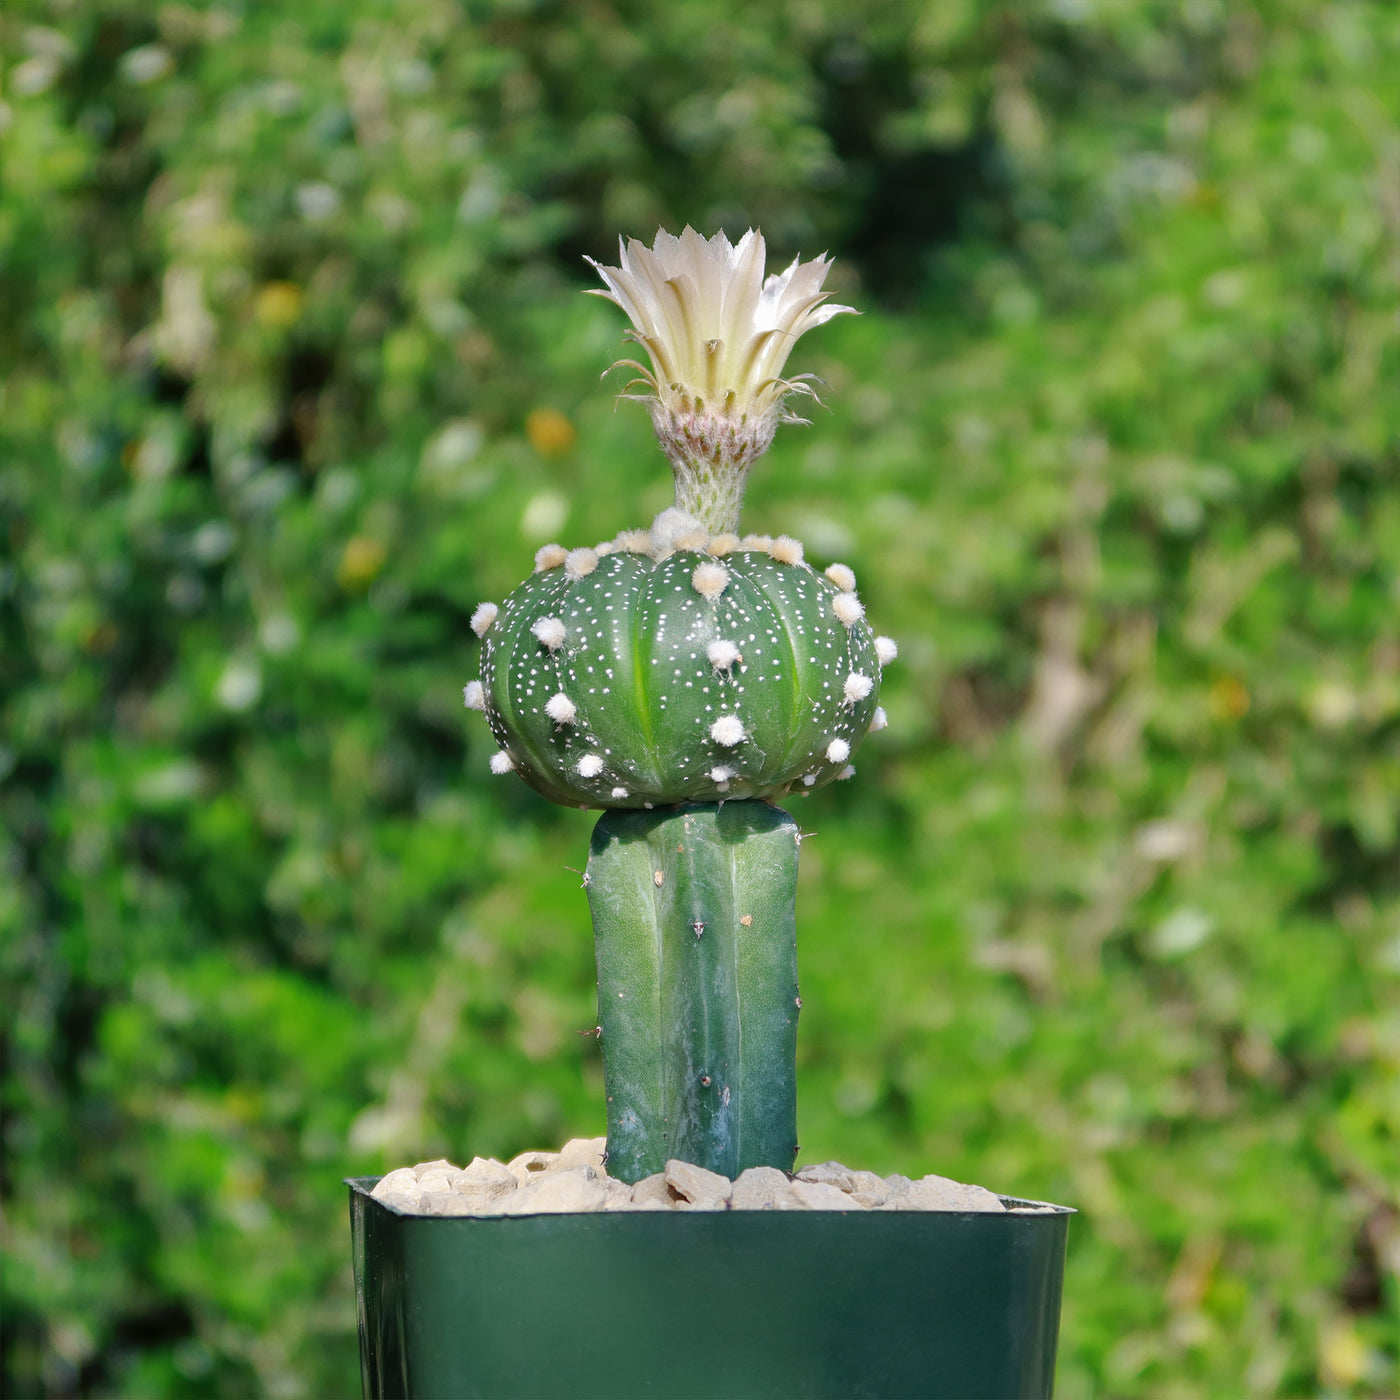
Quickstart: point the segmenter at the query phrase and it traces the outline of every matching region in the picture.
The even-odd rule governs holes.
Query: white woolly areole
[[[814,773],[803,776],[802,780],[803,786],[810,787],[815,785],[818,779],[818,775]]]
[[[478,679],[465,684],[463,691],[463,697],[466,708],[485,712],[487,705],[483,684]]]
[[[731,641],[720,639],[710,643],[707,649],[707,657],[711,664],[718,670],[727,670],[741,657],[738,647]]]
[[[558,724],[570,724],[574,721],[577,711],[575,704],[564,692],[558,692],[547,701],[544,708],[547,716]]]
[[[589,575],[597,568],[598,558],[596,551],[590,548],[585,547],[569,551],[564,562],[565,576],[571,580],[578,580]]]
[[[630,553],[639,554],[649,554],[651,550],[651,540],[648,530],[630,530],[621,532],[614,542],[617,549]]]
[[[678,536],[674,541],[674,547],[678,550],[694,552],[705,552],[708,547],[710,537],[709,532],[701,528]]]
[[[717,743],[726,747],[737,745],[746,738],[746,732],[740,719],[735,715],[724,715],[714,721],[710,729],[710,736]]]
[[[875,647],[879,664],[883,667],[897,658],[898,654],[898,646],[894,639],[884,636],[880,636],[875,639]]]
[[[594,546],[594,550],[599,559],[613,553],[615,549],[615,545],[610,541],[603,541]]]
[[[493,624],[499,612],[498,606],[493,602],[484,602],[477,607],[471,616],[470,625],[478,637],[483,637]]]
[[[616,786],[611,791],[610,796],[615,800],[622,800],[627,798],[630,794],[627,788],[620,786]]]
[[[489,766],[492,773],[498,775],[503,775],[513,771],[516,765],[514,760],[510,754],[504,751],[499,751],[490,758]]]
[[[847,765],[836,775],[838,781],[842,781],[850,779],[855,775],[856,771],[855,766]]]
[[[856,587],[856,577],[854,573],[848,566],[838,563],[834,563],[825,570],[825,576],[840,589],[847,592],[854,591]]]
[[[847,704],[853,704],[867,697],[873,688],[873,682],[871,678],[860,673],[849,673],[844,686],[844,696]]]
[[[707,547],[708,551],[712,556],[721,557],[730,553],[739,546],[739,537],[731,533],[722,533],[711,537]]]
[[[708,534],[699,518],[673,505],[660,512],[653,521],[649,532],[653,556],[680,548],[679,541],[686,537],[702,535],[708,540]]]
[[[849,629],[864,617],[864,608],[855,593],[847,591],[835,595],[832,601],[833,610],[840,621]]]
[[[750,534],[743,537],[739,544],[739,548],[745,551],[768,552],[773,544],[773,539],[770,535]]]
[[[547,571],[558,567],[565,562],[568,553],[563,546],[556,543],[551,543],[543,546],[537,551],[534,557],[534,564],[535,572]]]
[[[775,561],[794,566],[803,563],[804,547],[801,542],[790,536],[779,536],[773,540],[768,552]]]
[[[832,763],[843,763],[849,758],[851,750],[848,742],[837,737],[831,741],[827,748],[826,753],[827,760]]]
[[[605,769],[605,760],[597,754],[586,754],[577,762],[576,769],[577,773],[586,779],[597,777]]]
[[[705,599],[716,599],[724,590],[729,582],[729,572],[723,565],[708,561],[698,565],[693,572],[691,579],[692,587]]]
[[[886,711],[883,707],[877,707],[872,717],[869,728],[871,732],[875,732],[885,729],[888,724],[888,719]]]
[[[548,650],[554,651],[563,643],[567,634],[567,629],[561,619],[553,617],[539,618],[531,626],[531,632]]]
[[[737,770],[727,765],[717,765],[710,770],[709,777],[717,785],[727,783],[736,776]]]

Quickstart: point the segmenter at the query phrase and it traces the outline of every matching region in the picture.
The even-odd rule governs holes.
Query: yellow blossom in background
[[[525,420],[525,430],[528,439],[537,452],[546,457],[562,456],[574,447],[577,437],[576,430],[568,417],[557,409],[541,406],[531,411]]]
[[[1207,702],[1211,717],[1219,721],[1238,720],[1250,710],[1250,696],[1242,682],[1234,676],[1227,675],[1217,678],[1210,686]]]
[[[379,541],[369,536],[359,535],[350,539],[345,545],[337,570],[337,580],[345,590],[351,591],[368,586],[380,572],[386,560],[386,547]]]
[[[1371,1367],[1371,1352],[1348,1317],[1335,1317],[1325,1324],[1320,1334],[1319,1343],[1320,1368],[1324,1384],[1331,1388],[1341,1390],[1349,1389],[1365,1377]]]
[[[266,284],[258,291],[254,306],[255,317],[260,324],[271,329],[286,329],[295,324],[300,318],[304,302],[304,294],[301,288],[293,283],[285,281],[274,281]]]

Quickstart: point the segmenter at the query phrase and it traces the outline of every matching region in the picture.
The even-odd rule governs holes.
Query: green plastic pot
[[[403,1216],[370,1196],[377,1177],[348,1181],[365,1400],[455,1400],[518,1397],[725,1397],[917,1397],[922,1400],[1051,1396],[1069,1209],[1027,1215],[947,1212],[656,1212],[473,1218]]]

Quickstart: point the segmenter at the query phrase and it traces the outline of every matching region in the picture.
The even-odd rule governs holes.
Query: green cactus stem
[[[586,882],[595,935],[608,1131],[608,1172],[633,1183],[678,1158],[732,1177],[753,1165],[791,1171],[796,1151],[795,1052],[798,1010],[794,905],[800,833],[788,813],[761,801],[691,804],[655,812],[612,810],[600,817],[591,843]]]
[[[820,574],[807,563],[795,539],[710,537],[692,518],[674,510],[664,522],[594,549],[542,549],[535,572],[498,607],[484,604],[473,621],[483,638],[481,681],[467,688],[467,703],[484,710],[500,749],[491,764],[497,773],[513,771],[551,800],[586,807],[649,808],[685,801],[781,798],[790,790],[807,791],[855,772],[848,760],[868,732],[884,723],[878,704],[882,665],[895,654],[894,642],[874,635],[854,588],[854,574],[839,564]]]

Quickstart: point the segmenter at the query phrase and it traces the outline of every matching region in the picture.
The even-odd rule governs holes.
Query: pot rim
[[[905,1219],[912,1217],[974,1217],[991,1221],[1016,1221],[1041,1218],[1051,1215],[1076,1215],[1078,1209],[1054,1203],[996,1193],[1006,1208],[1005,1213],[951,1210],[915,1210],[898,1212],[864,1209],[772,1212],[768,1211],[675,1211],[664,1212],[677,1219],[712,1219],[722,1216],[770,1216],[778,1214],[799,1217],[805,1216],[880,1217],[895,1215]],[[421,1220],[488,1222],[528,1219],[604,1217],[615,1219],[637,1218],[656,1219],[662,1212],[652,1211],[537,1212],[506,1215],[428,1215],[402,1210],[390,1203],[374,1197],[372,1193],[382,1176],[344,1177],[343,1184],[390,1214],[402,1219]]]

